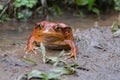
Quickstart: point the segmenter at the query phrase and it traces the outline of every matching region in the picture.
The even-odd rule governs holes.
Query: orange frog
[[[35,53],[34,48],[36,45],[37,47],[37,44],[41,42],[44,43],[44,44],[50,46],[48,47],[53,47],[54,49],[63,48],[63,49],[66,48],[70,48],[70,51],[68,59],[69,58],[74,57],[75,60],[76,58],[76,54],[78,49],[76,45],[74,44],[73,39],[74,39],[73,36],[71,28],[67,25],[63,23],[55,22],[44,21],[36,23],[36,25],[33,31],[28,40],[26,51],[27,52],[33,51],[31,52]]]

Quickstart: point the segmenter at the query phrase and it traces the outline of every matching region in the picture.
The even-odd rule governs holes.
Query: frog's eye
[[[54,30],[55,28],[55,31],[58,31],[62,29],[58,26],[55,26]]]
[[[37,25],[38,28],[41,29],[44,27],[41,25]]]

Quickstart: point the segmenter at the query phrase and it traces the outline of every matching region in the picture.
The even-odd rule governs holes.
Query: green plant
[[[63,13],[62,8],[59,7],[55,5],[56,6],[50,7],[48,9],[51,15],[56,16],[57,15],[61,15]]]
[[[27,9],[25,10],[24,10],[17,12],[17,17],[20,21],[21,20],[27,21],[29,17],[33,16],[32,15],[32,11],[31,11]]]
[[[21,20],[25,20],[25,21],[30,17],[32,16],[32,11],[30,9],[34,7],[37,3],[37,0],[15,0],[13,4],[15,8],[17,8],[18,9],[17,14],[17,19]],[[23,8],[24,7],[26,8]]]
[[[95,0],[75,0],[75,3],[79,6],[87,6],[87,10],[90,11],[91,11],[97,14],[98,16],[100,13],[100,12],[98,8],[96,7],[95,6]]]
[[[34,4],[35,6],[37,2],[37,0],[15,0],[13,4],[14,6],[14,7],[18,8],[24,6],[28,8],[33,8]]]
[[[6,21],[7,18],[8,20],[8,15],[6,14],[3,15],[3,17],[0,13],[1,16],[0,17],[0,22]],[[2,11],[4,7],[2,6],[4,5],[0,5],[0,12]]]
[[[0,11],[3,10],[3,5],[0,5]]]
[[[120,11],[120,0],[114,0],[115,3],[114,8],[115,6],[115,10]]]
[[[85,13],[94,13],[99,16],[100,16],[100,13],[103,13],[112,11],[114,8],[116,11],[120,11],[120,0],[9,0],[4,4],[0,5],[0,20],[4,18],[8,18],[7,17],[7,16],[11,18],[17,18],[18,20],[22,20],[26,21],[27,20],[32,16],[36,16],[36,15],[40,17],[44,17],[44,16],[48,15],[48,14],[53,16],[60,15],[64,12],[69,12],[69,11],[78,16],[80,16],[84,17],[85,15]],[[8,6],[11,5],[13,6]],[[5,20],[7,19],[3,19]],[[3,1],[4,3],[4,0]]]
[[[7,21],[12,20],[10,19],[8,14],[5,14],[0,17],[0,22],[1,22]]]

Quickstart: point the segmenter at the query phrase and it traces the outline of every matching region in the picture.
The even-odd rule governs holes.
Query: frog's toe
[[[76,53],[74,53],[71,51],[68,56],[67,59],[69,59],[73,57],[76,61],[76,58],[77,60]]]
[[[76,52],[72,52],[72,55],[71,56],[76,60],[77,59],[76,54]]]
[[[70,55],[66,58],[69,59],[73,57],[73,55]]]
[[[27,54],[31,52],[35,54],[36,54],[36,51],[32,48],[27,47],[29,48],[27,48],[26,46],[26,48],[25,51],[26,49],[25,53]]]
[[[69,59],[73,57],[73,55],[70,51],[70,53],[68,53],[68,55],[67,59]]]

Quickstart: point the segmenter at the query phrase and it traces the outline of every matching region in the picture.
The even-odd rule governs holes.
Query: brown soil
[[[76,44],[78,45],[79,50],[77,56],[77,60],[71,59],[65,61],[71,62],[73,61],[81,66],[86,68],[90,70],[89,71],[79,70],[77,70],[77,76],[75,75],[67,75],[63,76],[61,80],[109,80],[120,80],[120,48],[120,39],[118,38],[113,38],[112,35],[110,27],[111,26],[113,21],[117,20],[117,15],[115,14],[111,14],[108,16],[103,15],[104,19],[104,20],[99,19],[90,17],[82,18],[78,17],[74,17],[70,15],[65,16],[65,15],[60,17],[56,17],[55,20],[66,23],[70,25],[75,29],[74,34],[76,40]],[[23,57],[25,53],[24,48],[26,44],[28,38],[34,26],[35,22],[39,21],[40,20],[35,20],[31,22],[22,23],[24,22],[8,22],[0,23],[0,76],[1,74],[0,80],[17,80],[20,75],[23,74],[33,70],[41,70],[47,72],[52,66],[48,64],[43,64],[41,57],[41,54],[32,54],[28,56],[32,59],[33,59],[39,63],[38,65],[34,65],[33,63],[28,62],[23,59]],[[50,50],[51,51],[46,51],[50,53],[47,53],[47,55],[55,56],[59,54],[61,52],[59,51],[54,51]]]

